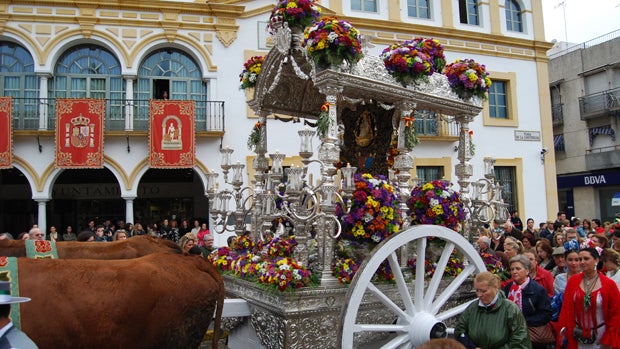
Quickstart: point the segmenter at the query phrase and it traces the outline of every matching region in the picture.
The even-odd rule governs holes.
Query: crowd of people
[[[620,348],[620,264],[620,217],[613,222],[601,223],[599,219],[583,220],[574,217],[569,221],[563,212],[559,212],[556,220],[541,223],[536,230],[534,219],[528,218],[524,227],[515,210],[507,222],[495,222],[481,231],[476,245],[485,262],[491,259],[498,260],[507,268],[479,273],[474,280],[474,286],[478,300],[467,308],[460,317],[455,333],[457,340],[467,348]]]
[[[0,239],[40,240],[94,242],[107,242],[127,239],[135,236],[146,235],[163,238],[177,243],[187,253],[201,254],[206,257],[214,248],[214,239],[208,228],[208,223],[197,219],[192,220],[191,226],[189,219],[182,219],[180,225],[176,219],[164,219],[159,223],[148,224],[145,230],[141,223],[134,224],[120,220],[113,222],[109,218],[98,224],[94,219],[88,221],[85,227],[76,233],[71,225],[66,226],[64,232],[60,232],[53,224],[46,235],[36,224],[27,232],[20,233],[16,236],[7,232],[0,234]]]

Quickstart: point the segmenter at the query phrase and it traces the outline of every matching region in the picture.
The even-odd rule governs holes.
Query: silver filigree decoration
[[[284,62],[280,62],[280,64],[278,67],[278,69],[271,85],[270,86],[268,91],[267,92],[268,94],[273,92],[273,91],[277,86],[279,82]]]
[[[255,330],[262,344],[268,349],[276,349],[290,347],[285,345],[285,334],[286,324],[283,318],[281,318],[272,313],[260,310],[256,310],[251,317],[251,325]]]
[[[292,30],[288,27],[288,23],[283,22],[281,27],[276,28],[274,38],[274,43],[279,52],[283,54],[287,54],[291,48],[292,36]]]
[[[395,108],[395,105],[391,104],[385,104],[379,101],[377,101],[377,103],[382,109],[387,110],[391,110]]]
[[[291,61],[293,69],[295,73],[300,79],[305,80],[309,79],[309,76],[302,71],[295,60],[291,57],[290,61]]]

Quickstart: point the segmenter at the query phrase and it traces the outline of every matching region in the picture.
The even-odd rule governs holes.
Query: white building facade
[[[0,169],[0,230],[16,234],[35,224],[45,228],[55,224],[61,232],[67,226],[84,227],[89,220],[119,219],[144,225],[167,219],[209,219],[205,174],[220,171],[220,146],[234,147],[233,160],[246,164],[245,182],[252,181],[251,161],[253,153],[247,150],[247,138],[258,117],[245,105],[250,92],[239,89],[239,74],[247,57],[266,54],[274,42],[265,30],[274,1],[190,1],[126,1],[109,5],[91,0],[69,3],[51,0],[32,2],[9,0],[0,7],[0,96],[13,96],[12,129],[13,156],[10,168]],[[483,111],[471,125],[476,152],[472,162],[475,178],[483,177],[483,156],[496,158],[496,176],[507,188],[504,198],[522,218],[533,217],[537,223],[554,217],[558,209],[555,164],[553,144],[547,58],[540,0],[504,0],[485,2],[474,0],[333,0],[320,2],[324,14],[349,20],[372,42],[366,54],[378,55],[390,43],[422,36],[439,39],[445,47],[447,62],[468,57],[486,65],[495,84]],[[105,100],[104,169],[60,169],[55,167],[55,98],[93,98]],[[154,169],[149,167],[148,100],[161,98],[163,91],[169,91],[170,99],[195,100],[195,167],[184,169]],[[458,129],[438,116],[421,114],[416,117],[416,130],[422,142],[415,148],[413,176],[427,180],[443,178],[456,182],[454,167],[457,161]],[[304,123],[269,121],[268,126],[268,151],[286,152],[285,166],[300,163],[298,131]]]

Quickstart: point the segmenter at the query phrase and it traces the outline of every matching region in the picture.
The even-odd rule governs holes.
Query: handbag
[[[533,327],[528,327],[528,332],[532,343],[544,344],[548,344],[555,343],[556,339],[554,330],[551,324],[547,323],[546,325]]]

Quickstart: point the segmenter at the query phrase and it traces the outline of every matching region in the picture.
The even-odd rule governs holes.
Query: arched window
[[[106,100],[106,129],[124,129],[125,125],[123,112],[124,88],[120,62],[111,52],[101,47],[90,45],[80,45],[70,49],[61,56],[56,64],[52,94],[56,98],[90,98]]]
[[[148,111],[143,110],[148,107],[148,100],[154,98],[164,98],[180,100],[192,100],[196,101],[195,115],[196,119],[196,130],[204,130],[206,126],[207,110],[207,85],[202,79],[202,74],[198,64],[189,56],[180,50],[168,49],[161,49],[150,54],[139,67],[135,91],[135,97],[138,109],[134,116],[134,127],[138,129],[148,127]]]
[[[16,44],[8,42],[0,42],[0,96],[9,96],[13,97],[13,116],[14,120],[13,127],[16,129],[37,129],[39,126],[38,105],[39,89],[38,79],[34,72],[34,61],[32,56],[26,49]]]
[[[479,25],[479,17],[477,0],[459,0],[459,11],[460,23],[474,25]]]
[[[506,22],[507,30],[519,32],[523,32],[522,10],[519,4],[516,0],[506,0],[505,4],[506,16]]]

